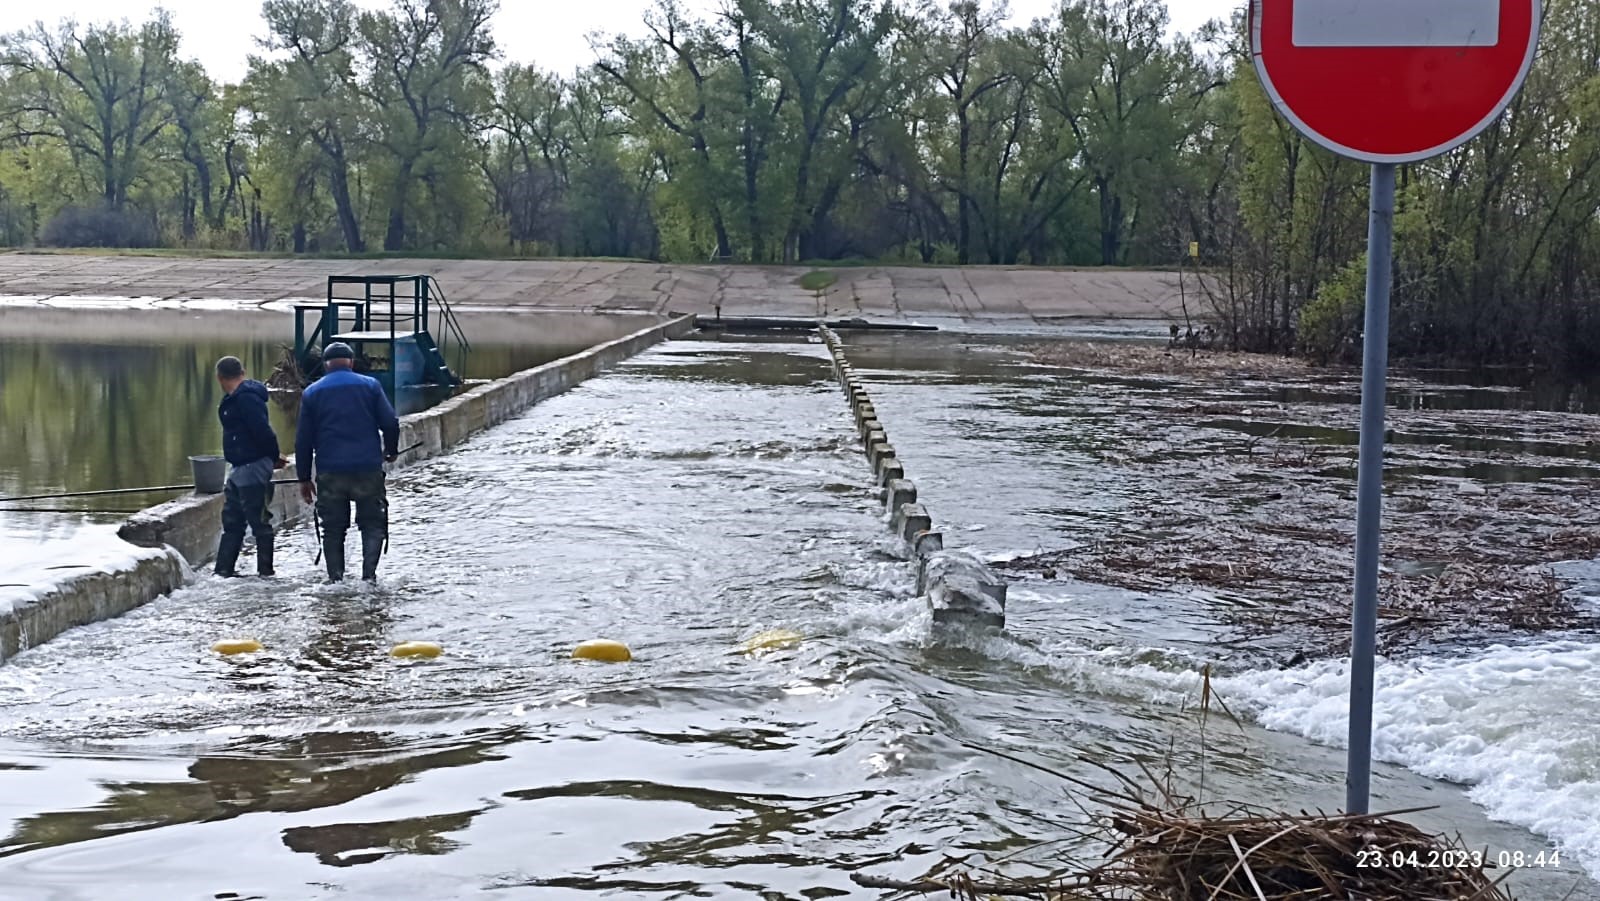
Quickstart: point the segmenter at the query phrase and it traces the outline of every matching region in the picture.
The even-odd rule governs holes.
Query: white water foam
[[[1470,786],[1468,796],[1492,817],[1549,837],[1563,853],[1575,856],[1593,877],[1600,878],[1600,644],[1577,641],[1554,641],[1520,647],[1494,646],[1468,656],[1397,662],[1379,661],[1374,709],[1374,752],[1376,759],[1399,764],[1421,774]],[[1224,697],[1245,707],[1262,726],[1340,748],[1346,744],[1349,660],[1328,660],[1285,671],[1261,671],[1215,680]]]
[[[1458,656],[1378,663],[1374,712],[1374,758],[1468,787],[1467,796],[1492,818],[1547,836],[1562,853],[1600,880],[1600,644],[1585,640],[1552,640],[1516,647],[1500,645]],[[1088,648],[1075,644],[1037,649],[1006,635],[982,634],[961,641],[974,650],[1024,666],[1044,668],[1074,690],[1177,708],[1194,706],[1201,690],[1200,662],[1186,653],[1124,647]],[[1289,670],[1261,670],[1212,678],[1212,687],[1232,710],[1270,730],[1297,735],[1331,747],[1347,746],[1349,660],[1322,660]]]

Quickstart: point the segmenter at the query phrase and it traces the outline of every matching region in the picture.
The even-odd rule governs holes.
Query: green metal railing
[[[464,378],[465,358],[470,349],[470,344],[456,315],[437,279],[430,275],[426,276],[428,293],[436,293],[441,321],[444,327],[436,338],[440,353],[458,378]],[[457,358],[453,362],[450,357],[450,350],[453,343]]]

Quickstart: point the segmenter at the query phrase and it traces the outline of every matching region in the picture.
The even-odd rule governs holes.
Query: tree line
[[[1343,357],[1359,345],[1367,169],[1314,148],[1274,113],[1255,79],[1241,20],[1214,22],[1192,35],[1172,35],[1162,0],[1063,0],[1050,17],[1010,26],[1002,6],[977,0],[725,0],[704,15],[656,0],[637,35],[597,38],[593,63],[567,75],[501,58],[490,27],[496,0],[402,0],[369,12],[342,0],[265,0],[266,30],[240,84],[219,84],[178,53],[178,31],[163,13],[142,24],[43,24],[0,39],[0,244],[154,246],[302,252],[558,255],[768,263],[857,259],[947,264],[1193,266],[1193,310],[1231,347]],[[1491,363],[1600,360],[1600,305],[1595,294],[1600,151],[1600,9],[1582,0],[1548,2],[1540,54],[1525,90],[1486,135],[1449,155],[1402,169],[1396,243],[1395,352]]]

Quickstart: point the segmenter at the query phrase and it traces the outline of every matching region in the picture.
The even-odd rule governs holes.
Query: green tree
[[[644,18],[650,38],[642,42],[620,37],[613,39],[608,55],[595,66],[616,81],[634,101],[630,115],[638,134],[655,134],[655,142],[675,176],[673,188],[688,195],[686,204],[697,213],[703,209],[711,224],[714,239],[713,258],[723,260],[732,257],[732,247],[724,214],[724,179],[712,154],[712,125],[708,110],[715,87],[710,83],[725,54],[712,31],[705,23],[687,19],[676,0],[663,0]]]
[[[6,73],[6,94],[0,116],[10,122],[12,137],[53,139],[62,142],[90,176],[105,206],[121,211],[135,182],[145,173],[149,148],[175,116],[167,92],[169,77],[176,64],[177,32],[164,12],[137,28],[125,24],[80,27],[69,20],[53,31],[42,24],[0,40],[0,69]]]
[[[1042,104],[1066,123],[1076,139],[1079,165],[1085,170],[1098,202],[1098,231],[1102,265],[1125,263],[1125,240],[1139,213],[1138,204],[1149,196],[1145,188],[1171,170],[1204,86],[1196,83],[1193,53],[1186,39],[1167,39],[1168,13],[1160,0],[1070,0],[1064,3],[1055,22],[1036,25],[1031,36],[1041,74]]]
[[[354,146],[367,117],[357,88],[355,8],[348,0],[266,0],[262,9],[270,33],[261,42],[265,50],[281,55],[280,60],[252,56],[246,83],[250,108],[261,124],[258,133],[275,135],[284,144],[278,157],[286,162],[300,160],[299,145],[306,144],[316,149],[320,171],[326,177],[346,249],[358,253],[367,249],[352,191],[351,176],[356,166]]]
[[[795,155],[792,171],[790,209],[784,238],[783,259],[787,262],[812,256],[810,241],[820,217],[826,215],[828,192],[817,192],[813,183],[817,159],[831,128],[839,126],[835,115],[851,94],[876,75],[882,63],[878,50],[897,24],[891,5],[870,6],[871,0],[738,0],[740,11],[759,40],[765,44],[789,98],[788,113],[799,121],[792,143]]]
[[[436,184],[458,170],[452,161],[466,155],[493,102],[492,79],[486,67],[497,51],[488,25],[498,6],[497,0],[397,0],[390,10],[362,13],[357,20],[361,47],[366,56],[367,72],[357,90],[365,97],[373,129],[372,140],[386,163],[388,186],[384,250],[399,251],[408,245],[407,218],[417,181]],[[455,202],[461,195],[435,191],[430,198],[436,202]]]

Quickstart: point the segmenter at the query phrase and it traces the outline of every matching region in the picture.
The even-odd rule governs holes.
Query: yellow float
[[[787,650],[798,646],[803,639],[802,635],[793,631],[784,629],[774,629],[762,632],[746,640],[741,647],[743,653],[747,655],[754,655],[772,651]]]
[[[442,646],[434,642],[422,641],[407,641],[396,645],[391,651],[391,656],[399,658],[419,658],[430,659],[439,657],[443,652]]]
[[[263,645],[258,641],[252,638],[236,638],[232,639],[225,639],[217,642],[211,647],[214,652],[224,655],[232,655],[258,652],[263,650]]]
[[[629,662],[632,658],[631,652],[627,646],[621,642],[605,639],[594,639],[581,642],[574,650],[571,657],[578,659],[608,662]]]

